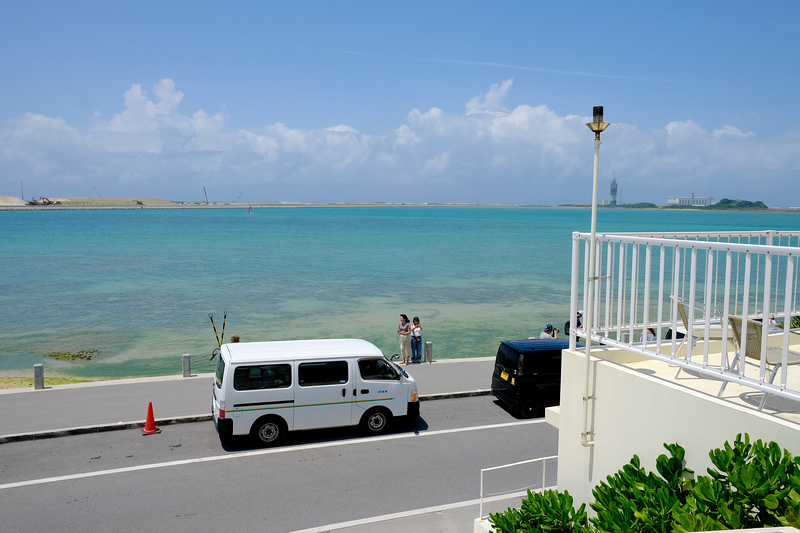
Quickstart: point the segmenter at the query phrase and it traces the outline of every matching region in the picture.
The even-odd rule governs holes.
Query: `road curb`
[[[144,428],[146,421],[142,421],[124,422],[66,428],[0,436],[0,444],[7,443],[61,437],[94,433],[140,428]],[[156,420],[156,426],[163,426],[184,423],[189,423],[207,421],[213,419],[211,414],[195,415],[161,419]]]
[[[471,397],[487,395],[491,394],[491,390],[484,390],[481,389],[473,391],[467,391],[447,393],[442,393],[426,395],[421,395],[419,398],[420,402],[444,399]]]
[[[7,435],[0,435],[0,444],[87,434],[140,428],[144,428],[146,420],[75,427]],[[490,390],[477,390],[448,393],[443,393],[419,396],[420,402],[447,399],[481,396],[490,394]],[[203,414],[160,419],[155,420],[157,426],[162,426],[185,423],[203,422],[212,420],[212,414]]]

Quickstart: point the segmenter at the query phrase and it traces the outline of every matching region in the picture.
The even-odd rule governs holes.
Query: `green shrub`
[[[591,505],[597,516],[588,520],[584,504],[576,511],[573,506],[573,499],[568,492],[548,491],[533,493],[529,491],[519,510],[509,509],[504,513],[490,514],[490,521],[498,532],[507,533],[530,532],[601,532],[684,533],[698,531],[788,526],[800,528],[800,458],[796,458],[773,442],[766,444],[759,440],[751,444],[748,435],[738,434],[732,446],[727,441],[723,448],[710,451],[709,456],[714,467],[708,469],[709,476],[699,476],[694,480],[692,471],[685,467],[685,451],[679,444],[663,444],[670,455],[662,454],[656,460],[657,475],[642,468],[636,455],[622,469],[591,490],[596,500]]]
[[[598,531],[625,532],[670,532],[673,513],[684,504],[692,482],[685,479],[692,471],[684,468],[685,450],[677,444],[663,445],[670,453],[670,458],[663,454],[658,457],[656,463],[660,477],[641,468],[639,457],[634,455],[631,461],[613,476],[609,476],[592,491],[596,501],[590,505],[598,516],[589,520]]]
[[[564,533],[587,533],[591,531],[586,526],[587,514],[585,510],[586,506],[582,504],[576,511],[573,506],[573,499],[566,490],[562,493],[557,491],[549,490],[533,493],[529,490],[519,510],[510,508],[504,513],[490,514],[489,519],[496,531],[504,533],[541,532]]]
[[[773,442],[766,444],[759,440],[751,445],[748,435],[739,434],[732,447],[727,441],[723,449],[712,450],[708,455],[716,469],[708,468],[709,477],[703,476],[698,478],[696,486],[683,509],[676,514],[677,532],[699,531],[684,527],[684,523],[696,528],[697,521],[708,520],[710,525],[721,524],[734,529],[787,526],[800,527],[800,458],[793,459],[790,453]],[[710,529],[722,529],[717,526]]]

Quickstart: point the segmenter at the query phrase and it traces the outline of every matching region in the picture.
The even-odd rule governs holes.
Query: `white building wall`
[[[692,196],[688,197],[668,197],[667,201],[667,205],[694,206],[708,206],[713,205],[718,202],[712,197],[701,197]]]
[[[800,456],[800,428],[795,424],[700,393],[684,388],[613,362],[602,360],[592,361],[596,391],[593,448],[580,445],[584,421],[583,399],[586,367],[584,354],[564,350],[562,363],[561,405],[557,416],[548,416],[548,420],[558,420],[559,430],[558,490],[567,490],[575,498],[576,507],[582,502],[588,503],[594,500],[590,490],[610,475],[614,474],[636,454],[646,470],[656,472],[655,460],[658,455],[667,453],[662,444],[676,442],[685,448],[687,466],[695,471],[695,475],[707,475],[706,468],[713,467],[708,457],[708,451],[722,446],[725,441],[732,442],[738,433],[749,433],[752,442],[758,439],[776,442],[795,456]],[[603,355],[630,358],[632,354],[616,350]]]

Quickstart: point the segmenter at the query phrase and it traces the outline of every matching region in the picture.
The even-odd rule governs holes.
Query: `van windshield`
[[[360,373],[362,379],[367,380],[398,380],[400,375],[395,371],[394,366],[384,359],[380,358],[381,359],[363,359],[358,361],[358,365]]]

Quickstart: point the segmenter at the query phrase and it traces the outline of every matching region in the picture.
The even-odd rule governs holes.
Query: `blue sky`
[[[600,198],[607,198],[612,175],[618,177],[620,202],[666,203],[667,196],[690,195],[761,200],[774,207],[800,206],[797,189],[800,172],[800,66],[800,3],[795,1],[611,2],[365,2],[45,2],[35,0],[0,4],[0,195],[19,196],[21,182],[26,196],[138,196],[201,201],[205,186],[212,201],[344,201],[562,204],[591,201],[593,134],[585,127],[594,105],[603,105],[610,127],[603,135],[600,162]]]

